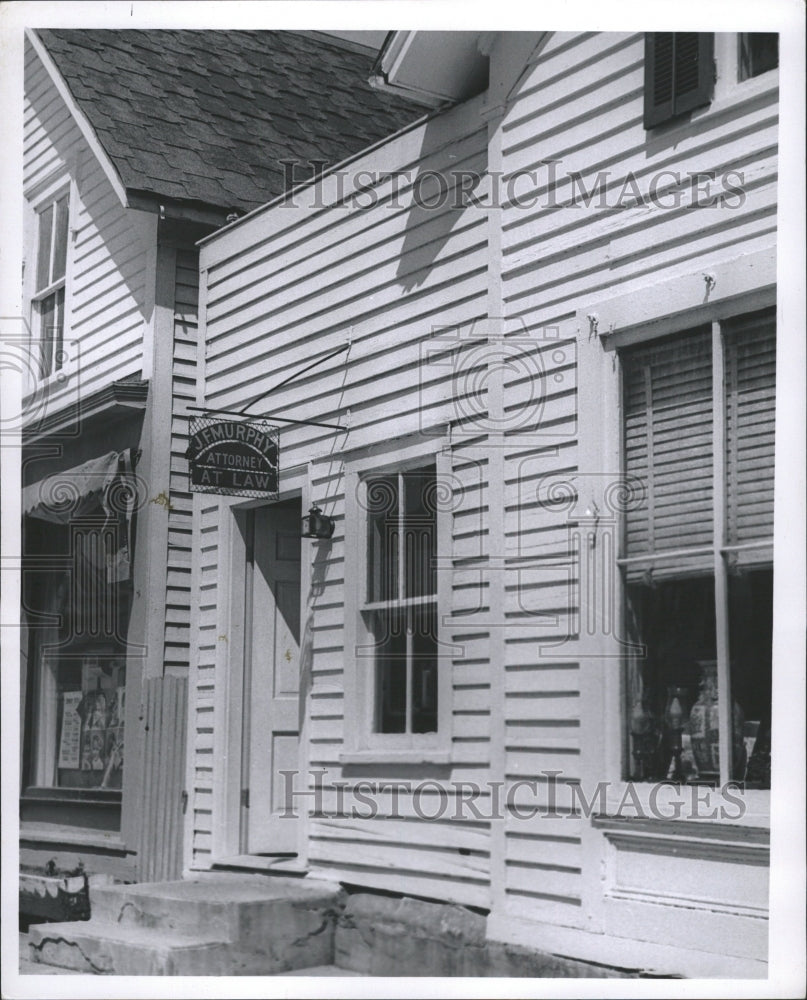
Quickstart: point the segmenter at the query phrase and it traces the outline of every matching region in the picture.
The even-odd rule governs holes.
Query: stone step
[[[29,961],[36,963],[98,975],[225,975],[231,972],[230,945],[224,942],[202,937],[167,936],[163,931],[130,926],[116,926],[92,919],[86,922],[77,921],[33,925],[29,931]]]
[[[36,925],[31,928],[31,960],[99,974],[144,975],[272,975],[294,970],[328,965],[333,962],[335,925],[342,893],[337,886],[312,880],[256,875],[224,874],[183,881],[99,887],[91,895],[92,917],[91,921]]]
[[[341,892],[338,886],[313,880],[254,874],[222,874],[180,881],[101,887],[91,894],[92,918],[116,925],[129,925],[193,935],[201,931],[219,940],[237,943],[246,948],[263,947],[270,938],[288,946],[311,935],[328,941],[328,957],[309,964],[322,964],[331,960],[333,932]]]

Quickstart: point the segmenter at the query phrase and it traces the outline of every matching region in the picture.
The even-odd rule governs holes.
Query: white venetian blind
[[[650,568],[655,576],[674,575],[686,571],[710,571],[714,562],[710,550],[713,543],[713,458],[711,330],[706,326],[622,351],[624,419],[624,470],[628,477],[636,477],[645,485],[644,503],[626,514],[624,550],[628,579],[638,579]],[[663,554],[683,551],[683,555],[666,560]]]
[[[747,315],[723,324],[726,364],[726,464],[727,472],[726,499],[727,545],[732,546],[773,540],[773,494],[776,343],[775,312],[770,309]],[[744,552],[742,562],[770,561],[771,546],[761,545]]]

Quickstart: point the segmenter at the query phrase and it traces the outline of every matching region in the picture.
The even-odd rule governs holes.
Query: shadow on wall
[[[453,256],[450,251],[445,252],[452,239],[461,229],[479,222],[486,213],[484,204],[476,204],[487,167],[487,126],[481,119],[475,132],[458,136],[452,126],[453,114],[449,111],[430,120],[425,124],[420,159],[412,180],[412,200],[405,219],[403,240],[396,275],[404,291],[409,293],[426,282],[439,256],[445,261]],[[457,256],[462,255],[464,248],[458,247]]]

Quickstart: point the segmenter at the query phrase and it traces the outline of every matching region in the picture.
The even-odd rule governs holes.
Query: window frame
[[[66,347],[69,337],[69,308],[72,285],[73,265],[73,249],[77,200],[76,184],[71,177],[65,177],[61,172],[58,176],[27,195],[28,219],[28,231],[26,259],[23,278],[24,294],[29,325],[31,358],[29,382],[23,389],[28,393],[56,382],[63,382],[69,377],[74,361],[72,354]],[[41,217],[49,206],[54,206],[66,196],[67,222],[64,275],[37,289],[38,258],[42,237]],[[57,346],[52,345],[48,371],[43,371],[42,356],[43,321],[42,304],[62,290],[62,324]],[[55,216],[51,231],[51,268],[53,262],[55,223]],[[58,351],[63,355],[59,364],[55,355]]]
[[[688,273],[655,284],[586,304],[576,312],[580,334],[578,342],[579,469],[596,486],[580,493],[579,502],[582,508],[594,503],[601,511],[607,509],[603,494],[604,485],[622,474],[622,397],[621,372],[616,357],[617,349],[652,340],[716,320],[726,320],[776,304],[776,250],[771,247]],[[652,785],[625,780],[627,755],[626,658],[621,634],[597,634],[580,637],[581,663],[595,664],[597,669],[583,674],[581,722],[600,751],[586,756],[581,779],[593,788],[606,778],[605,815],[615,815],[629,794],[652,816]],[[724,796],[720,788],[709,790],[693,786],[693,794],[710,792],[707,805],[690,801],[671,822],[719,822],[708,814],[711,809],[725,809],[728,816],[736,817],[736,801]],[[733,821],[741,826],[768,827],[770,822],[770,789],[746,789],[743,793],[745,815]],[[613,621],[625,621],[625,590],[618,585],[614,596]],[[704,269],[717,280],[711,301],[703,302]],[[614,550],[613,578],[620,581]]]
[[[737,62],[736,77],[737,82],[742,84],[766,75],[778,70],[779,66],[780,45],[779,32],[769,33],[757,33],[760,34],[777,34],[777,60],[776,65],[768,68],[757,73],[748,73],[744,75],[745,68],[743,62],[743,39],[754,33],[744,32],[738,32],[736,44],[736,58]]]
[[[719,729],[720,786],[743,779],[731,776],[733,753],[731,727],[733,696],[729,645],[731,628],[729,597],[730,562],[746,553],[752,554],[752,563],[747,569],[772,568],[773,537],[747,542],[729,542],[728,537],[728,450],[729,440],[727,414],[728,342],[731,321],[748,315],[756,310],[744,310],[731,316],[717,312],[711,322],[711,368],[712,514],[711,571],[708,575],[713,579],[715,620]],[[625,517],[623,514],[619,530],[617,566],[623,571],[632,563],[678,562],[681,572],[674,572],[675,578],[684,581],[703,574],[685,567],[682,561],[687,558],[687,549],[681,550],[677,557],[661,548],[654,553],[626,556]],[[620,398],[620,463],[623,474],[625,469],[625,449],[624,376],[626,347],[616,345],[616,353]],[[685,326],[664,337],[689,334],[693,328]],[[648,336],[630,347],[652,343],[662,338]],[[626,703],[623,708],[623,726],[629,715],[631,706]],[[623,603],[627,580],[623,575],[620,584]],[[626,755],[623,774],[630,773],[630,762]],[[763,558],[753,560],[753,552],[762,550]],[[630,742],[626,732],[625,743]]]
[[[366,600],[368,554],[367,519],[364,498],[368,479],[434,465],[437,480],[448,477],[451,471],[450,455],[440,442],[414,434],[411,439],[389,442],[384,449],[398,443],[394,451],[368,447],[345,458],[345,549],[344,742],[340,763],[446,763],[450,762],[452,705],[451,650],[447,620],[450,615],[452,514],[445,504],[439,505],[436,515],[437,588],[436,593],[437,643],[437,733],[374,733],[376,695],[375,658],[357,655],[356,648],[373,643],[363,612],[373,607]],[[366,683],[367,672],[372,671],[372,683]]]

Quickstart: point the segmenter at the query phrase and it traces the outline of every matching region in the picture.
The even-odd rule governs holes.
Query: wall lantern
[[[303,528],[302,537],[307,538],[324,539],[328,539],[332,537],[335,526],[335,522],[333,518],[323,514],[318,506],[313,505],[307,515],[303,517],[302,522]]]

